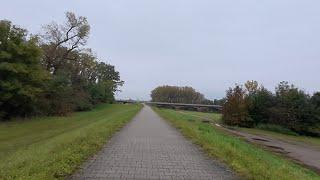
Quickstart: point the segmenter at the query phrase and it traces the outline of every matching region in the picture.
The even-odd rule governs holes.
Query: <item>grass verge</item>
[[[318,137],[303,136],[295,134],[295,133],[289,130],[285,131],[286,130],[278,126],[267,124],[262,125],[262,124],[255,128],[247,128],[233,127],[237,130],[257,135],[265,136],[281,140],[289,143],[298,144],[305,143],[306,145],[310,145],[316,148],[320,149],[320,138]],[[193,116],[200,117],[203,119],[208,119],[212,121],[212,123],[222,123],[221,121],[222,115],[218,113],[207,113],[203,112],[187,111],[179,111],[177,112],[188,114]]]
[[[205,112],[189,111],[178,111],[178,112],[201,118],[205,120],[211,120],[212,123],[221,123],[221,121],[222,115],[219,113],[211,113]]]
[[[299,134],[287,128],[285,128],[279,125],[269,124],[259,124],[254,128],[263,130],[268,131],[270,131],[278,133],[287,134],[285,135],[299,136]]]
[[[115,132],[130,120],[141,109],[142,105],[109,105],[105,104],[97,107],[91,111],[74,113],[71,117],[51,117],[35,118],[23,121],[19,120],[15,120],[10,122],[0,122],[0,179],[62,179],[71,174],[87,159],[99,150],[111,136]]]
[[[297,180],[320,179],[318,175],[312,171],[302,167],[294,163],[279,156],[266,151],[248,143],[241,139],[227,134],[222,131],[217,129],[211,125],[206,123],[202,123],[200,117],[192,116],[190,114],[182,113],[173,110],[154,108],[155,111],[162,117],[170,122],[174,126],[181,131],[182,134],[189,138],[195,143],[199,145],[207,152],[209,156],[218,158],[227,164],[237,172],[242,177],[248,179],[275,179]]]

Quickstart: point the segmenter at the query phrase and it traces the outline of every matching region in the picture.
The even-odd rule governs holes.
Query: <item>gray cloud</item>
[[[42,1],[32,0],[26,1],[13,0],[1,2],[0,13],[0,18],[7,19],[28,29],[33,33],[39,32],[42,25],[54,20],[62,22],[66,11],[72,11],[80,15],[87,16],[92,28],[91,35],[88,46],[93,48],[101,59],[115,65],[126,82],[121,92],[117,96],[121,98],[131,98],[148,99],[150,91],[155,87],[163,84],[192,86],[210,98],[218,98],[224,96],[225,90],[235,83],[240,83],[252,79],[257,80],[272,90],[279,81],[286,80],[293,83],[311,93],[320,89],[320,59],[320,10],[319,12],[320,2],[316,0],[284,0],[280,1],[274,0],[257,1],[253,0],[234,1],[192,0],[161,0],[151,1],[147,0],[87,1],[76,0],[64,1]]]

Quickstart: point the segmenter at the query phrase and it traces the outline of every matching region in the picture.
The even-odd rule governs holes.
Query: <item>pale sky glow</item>
[[[52,21],[63,22],[65,11],[71,11],[79,15],[86,16],[91,26],[91,31],[88,46],[92,48],[99,58],[111,64],[115,65],[125,83],[117,98],[149,99],[150,91],[158,85],[187,85],[193,87],[210,99],[223,97],[227,88],[237,83],[242,83],[248,80],[257,80],[272,91],[278,82],[286,80],[311,93],[320,89],[320,0],[314,0],[191,0],[89,0],[58,0],[52,1],[30,0],[26,1],[16,0],[0,0],[0,19],[7,19],[20,26],[28,29],[30,33],[37,33],[41,31],[41,26]]]

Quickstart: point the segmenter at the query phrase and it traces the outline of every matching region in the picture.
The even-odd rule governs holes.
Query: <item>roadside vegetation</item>
[[[285,133],[286,134],[296,134],[314,136],[320,136],[320,92],[310,95],[299,89],[293,85],[288,84],[288,82],[281,82],[275,89],[275,93],[273,93],[262,86],[255,81],[248,81],[244,86],[240,85],[236,85],[234,88],[230,88],[227,92],[224,105],[223,103],[223,122],[228,125],[234,126],[247,127],[247,128],[256,127],[267,130]]]
[[[320,149],[320,138],[318,137],[302,136],[297,134],[290,130],[284,130],[284,128],[280,126],[271,125],[269,124],[265,125],[261,125],[254,128],[249,128],[233,127],[235,130],[240,131],[246,132],[252,134],[258,135],[265,136],[281,140],[287,142],[295,144],[304,143]],[[218,124],[222,123],[222,115],[219,113],[208,113],[204,112],[188,111],[176,111],[183,114],[185,114],[199,118],[203,120],[210,120],[211,124],[218,123]],[[287,133],[285,132],[288,131]]]
[[[209,156],[216,157],[227,164],[241,176],[248,179],[280,179],[278,178],[291,180],[294,179],[298,180],[303,179],[320,179],[320,177],[316,173],[279,156],[250,144],[239,138],[228,134],[218,129],[207,123],[202,123],[203,117],[198,116],[194,116],[194,114],[186,113],[182,113],[178,111],[167,109],[154,108],[155,111],[161,116],[182,132],[182,134],[191,139],[194,143],[198,144],[207,152]]]
[[[86,43],[89,37],[90,26],[86,17],[81,16],[77,16],[73,13],[67,11],[65,23],[58,23],[54,22],[44,26],[40,34],[34,35],[27,33],[27,30],[20,27],[7,20],[0,20],[0,120],[8,120],[14,117],[22,117],[54,115],[66,115],[71,112],[88,110],[101,103],[110,103],[114,101],[114,94],[123,83],[120,78],[119,72],[115,70],[115,67],[99,60],[90,48],[86,47]]]
[[[103,104],[98,106],[91,111],[85,112],[78,112],[66,117],[50,117],[36,118],[25,120],[14,120],[7,122],[0,122],[0,179],[62,179],[71,174],[86,160],[98,151],[114,133],[126,123],[141,109],[142,105],[121,105],[115,104],[113,105]]]

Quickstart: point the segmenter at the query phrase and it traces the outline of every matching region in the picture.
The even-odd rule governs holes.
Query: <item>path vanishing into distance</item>
[[[195,179],[199,180],[204,179],[236,179],[234,173],[228,168],[219,162],[209,158],[195,145],[186,139],[174,128],[162,119],[148,106],[144,106],[132,121],[127,124],[124,128],[114,135],[111,139],[99,153],[85,164],[80,171],[73,176],[72,179]]]

